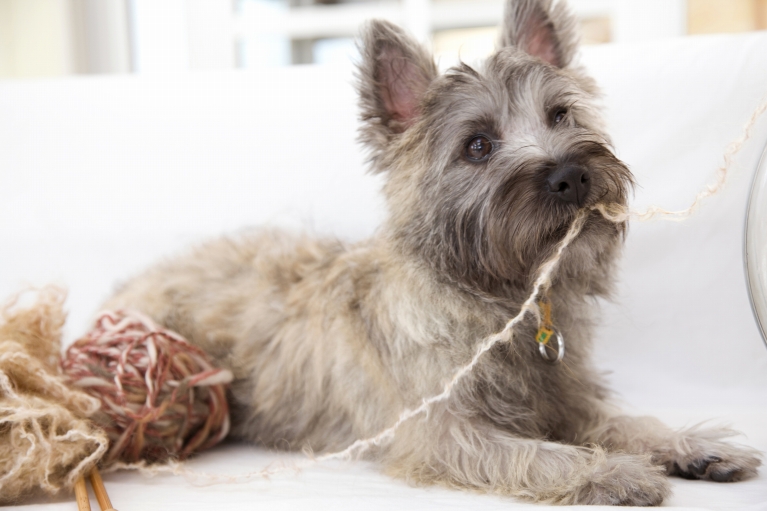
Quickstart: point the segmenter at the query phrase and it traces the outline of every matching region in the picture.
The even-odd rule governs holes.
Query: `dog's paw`
[[[760,453],[753,449],[721,442],[704,442],[706,445],[701,449],[696,449],[690,454],[678,456],[669,466],[669,474],[678,476],[687,479],[698,479],[719,482],[734,482],[753,477],[757,474],[757,469],[761,464]]]
[[[597,466],[587,482],[577,490],[572,504],[640,506],[652,506],[659,505],[670,492],[670,484],[662,467],[653,464],[649,456],[622,454],[610,454],[605,461]]]

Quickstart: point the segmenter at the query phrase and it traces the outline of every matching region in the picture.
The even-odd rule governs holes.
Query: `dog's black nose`
[[[578,165],[572,164],[567,164],[557,168],[548,178],[547,182],[550,192],[562,201],[573,203],[580,207],[584,205],[591,185],[590,176],[588,170]]]

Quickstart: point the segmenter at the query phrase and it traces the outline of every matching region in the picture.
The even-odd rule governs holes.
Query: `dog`
[[[626,224],[609,220],[593,209],[600,204],[625,206],[633,183],[629,168],[613,154],[599,109],[597,84],[573,61],[577,48],[575,20],[564,3],[547,0],[507,0],[499,48],[478,70],[462,63],[440,75],[430,54],[398,27],[382,20],[369,22],[361,32],[358,74],[362,141],[369,152],[371,171],[384,174],[388,217],[372,238],[354,244],[267,229],[211,242],[186,255],[160,264],[123,285],[104,307],[138,309],[197,344],[236,376],[230,392],[233,437],[276,448],[330,452],[375,434],[396,422],[401,412],[440,392],[457,370],[471,360],[481,342],[520,312],[542,263],[550,258],[578,213],[587,215],[582,230],[564,252],[545,296],[560,343],[567,338],[567,351],[561,363],[535,340],[540,325],[531,314],[514,331],[513,342],[496,344],[448,396],[425,413],[404,422],[391,440],[369,452],[392,475],[417,484],[437,484],[560,504],[658,505],[669,493],[668,475],[715,481],[737,481],[755,475],[761,459],[756,451],[722,441],[730,431],[697,427],[675,432],[653,418],[624,416],[611,404],[609,393],[589,357],[596,307],[594,298],[609,296]]]

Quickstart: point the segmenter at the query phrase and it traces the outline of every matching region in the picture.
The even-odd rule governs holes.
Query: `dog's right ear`
[[[430,83],[437,75],[437,69],[432,58],[424,48],[394,24],[379,20],[373,20],[365,25],[362,30],[359,43],[361,58],[358,68],[357,85],[360,99],[361,117],[363,122],[362,139],[375,151],[380,150],[393,136],[403,132],[414,123],[420,113],[420,102]]]

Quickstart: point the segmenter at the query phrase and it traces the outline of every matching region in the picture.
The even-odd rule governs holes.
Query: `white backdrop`
[[[207,237],[266,222],[356,238],[372,233],[384,213],[378,178],[365,175],[362,152],[355,142],[356,110],[350,68],[301,68],[257,72],[0,82],[0,297],[26,286],[57,282],[70,288],[68,341],[84,331],[91,316],[116,283],[154,261]],[[752,140],[740,151],[727,190],[706,202],[692,219],[681,224],[659,221],[631,224],[615,302],[606,304],[595,355],[630,411],[656,414],[678,427],[707,418],[724,419],[749,435],[740,440],[767,451],[767,354],[749,309],[742,264],[742,239],[748,186],[767,137],[767,118],[758,120]],[[684,208],[713,176],[727,144],[736,137],[767,90],[767,34],[708,37],[586,49],[582,58],[604,89],[607,113],[618,154],[630,165],[639,183],[633,205]],[[122,511],[160,505],[167,509],[252,508],[267,505],[274,509],[436,509],[476,507],[506,509],[517,504],[507,499],[435,489],[416,489],[382,476],[374,465],[341,463],[238,486],[193,487],[180,478],[161,477],[149,480],[134,474],[114,474],[107,480],[115,505]],[[767,500],[767,476],[730,486],[676,479],[671,505],[717,509],[759,509]],[[239,472],[294,458],[231,444],[201,457],[192,464],[214,472]],[[72,509],[73,503],[39,504],[44,509]]]

